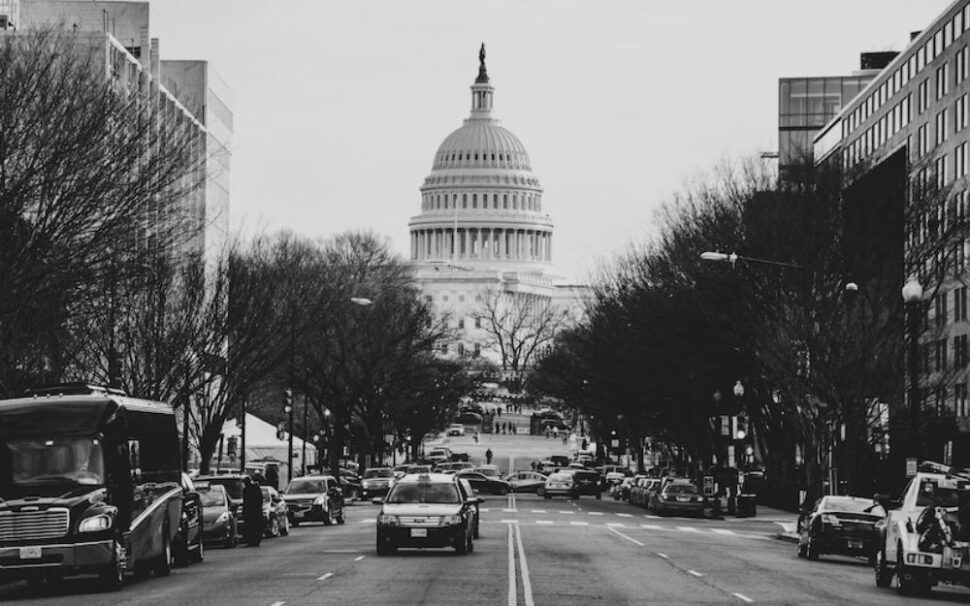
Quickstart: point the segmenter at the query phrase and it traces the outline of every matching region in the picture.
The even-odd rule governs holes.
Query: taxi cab
[[[377,554],[381,556],[389,554],[402,547],[413,548],[442,548],[453,547],[458,554],[463,555],[473,551],[474,520],[478,501],[473,497],[467,498],[454,475],[437,473],[407,474],[397,481],[383,500],[377,500],[382,506],[377,519],[376,542]]]

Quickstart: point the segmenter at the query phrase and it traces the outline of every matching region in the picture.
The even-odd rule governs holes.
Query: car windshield
[[[242,489],[243,491],[243,484],[242,480],[233,479],[227,480],[211,479],[210,483],[217,483],[223,486],[231,498],[238,499],[243,499]]]
[[[393,477],[393,471],[388,468],[373,468],[367,470],[363,476],[366,480],[368,478],[372,478]]]
[[[285,492],[287,494],[314,494],[326,492],[325,484],[323,480],[296,480],[289,484]]]
[[[950,508],[959,506],[959,493],[961,492],[954,488],[940,488],[937,483],[931,480],[923,480],[920,485],[920,489],[917,499],[917,506],[938,506]]]
[[[226,495],[225,491],[210,487],[198,490],[203,507],[216,507],[226,505]]]
[[[671,484],[666,487],[666,492],[670,494],[697,494],[697,489],[695,486],[688,484]]]
[[[452,504],[461,502],[457,487],[452,484],[409,483],[405,484],[397,484],[386,499],[386,503],[437,503]]]
[[[32,484],[48,482],[70,482],[87,485],[100,485],[104,483],[104,465],[100,441],[96,438],[84,437],[65,437],[60,438],[6,441],[5,445],[7,452],[5,457],[0,452],[0,461],[7,459],[11,468],[9,474],[14,484]]]
[[[877,504],[870,500],[863,499],[841,498],[829,497],[824,499],[819,510],[833,512],[859,513],[876,515],[885,516],[884,510]]]

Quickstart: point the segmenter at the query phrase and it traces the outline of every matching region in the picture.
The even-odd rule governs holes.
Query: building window
[[[945,339],[940,339],[935,342],[935,371],[940,372],[945,371],[947,367],[947,357],[948,341]]]
[[[967,173],[967,160],[966,153],[967,145],[965,141],[956,147],[954,153],[954,164],[955,178],[963,178]]]
[[[481,347],[479,343],[475,343],[474,345],[473,356],[478,358],[481,354]]]
[[[967,358],[968,351],[967,350],[967,335],[962,335],[953,338],[954,345],[954,358],[955,368],[960,369],[965,367],[968,361]]]
[[[463,295],[459,295],[458,297],[458,301],[460,302],[464,302],[465,298],[465,296]]]
[[[945,96],[949,91],[949,75],[948,62],[945,62],[936,69],[936,99],[938,100]]]
[[[918,90],[918,113],[922,113],[927,110],[929,102],[928,83],[928,79],[924,79],[919,85]]]
[[[954,321],[967,321],[967,287],[959,287],[953,290],[954,308]]]
[[[917,131],[917,156],[921,158],[928,153],[928,124],[922,124]]]
[[[936,190],[941,191],[945,186],[947,182],[947,156],[945,155],[936,158],[934,169]]]
[[[425,301],[429,303],[433,302],[433,297],[430,295],[426,295],[425,297]]]
[[[965,417],[969,415],[967,399],[967,383],[957,383],[954,387],[954,406],[955,414],[960,417]]]
[[[463,343],[459,342],[457,345],[457,352],[459,356],[464,356],[465,352],[465,348]]]
[[[475,317],[474,321],[474,325],[476,329],[481,329],[482,325],[481,318],[479,317]]]
[[[449,352],[449,348],[448,344],[445,344],[441,345],[440,351],[442,355],[447,355]]]
[[[936,134],[935,142],[937,147],[947,140],[948,132],[946,126],[947,126],[948,110],[945,108],[936,115]]]
[[[940,329],[946,325],[947,315],[947,298],[946,294],[937,294],[934,301],[935,305],[935,326]]]
[[[963,46],[955,55],[955,75],[957,84],[961,83],[968,75],[968,65],[967,61],[968,57],[968,46]]]

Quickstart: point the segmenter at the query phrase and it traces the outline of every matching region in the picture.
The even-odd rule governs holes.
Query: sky
[[[151,37],[159,37],[162,59],[206,59],[233,91],[234,132],[231,177],[231,223],[247,233],[285,229],[312,239],[324,239],[349,230],[369,230],[388,238],[393,250],[408,255],[408,220],[420,212],[420,189],[439,144],[468,117],[480,43],[486,43],[488,72],[495,90],[494,115],[524,143],[543,190],[543,208],[554,219],[553,274],[581,281],[633,243],[646,242],[656,234],[656,211],[689,181],[725,160],[777,150],[778,78],[849,74],[858,69],[860,52],[904,49],[911,32],[924,28],[951,3],[947,0],[475,0],[275,0],[151,0]]]

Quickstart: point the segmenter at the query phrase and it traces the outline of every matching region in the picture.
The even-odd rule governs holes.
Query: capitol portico
[[[493,116],[494,90],[486,70],[484,44],[479,54],[479,73],[471,87],[471,111],[460,127],[445,138],[434,155],[432,169],[421,187],[421,213],[410,220],[410,255],[419,288],[439,313],[453,318],[457,341],[453,350],[444,345],[442,355],[482,355],[501,365],[501,359],[481,322],[483,300],[488,297],[510,303],[525,300],[564,309],[575,308],[584,286],[568,284],[550,273],[553,256],[553,220],[543,209],[542,190],[538,178],[533,174],[529,156],[522,142]]]

